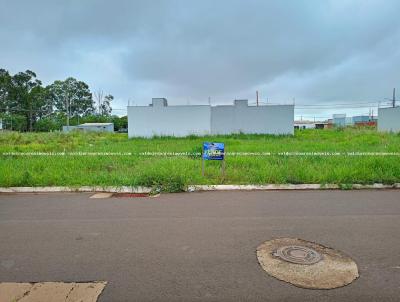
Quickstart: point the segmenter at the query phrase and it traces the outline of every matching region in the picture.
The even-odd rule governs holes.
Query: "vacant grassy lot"
[[[400,135],[378,133],[374,130],[362,129],[331,130],[311,130],[297,131],[294,136],[244,135],[174,138],[169,137],[148,139],[128,139],[126,134],[40,133],[0,133],[0,186],[45,186],[58,185],[63,186],[102,185],[140,185],[157,187],[167,191],[178,191],[188,184],[222,184],[311,183],[334,183],[339,184],[383,182],[388,184],[400,182],[400,155],[363,155],[351,156],[347,152],[400,152]],[[195,154],[201,152],[202,141],[226,142],[226,178],[221,177],[220,162],[206,162],[206,177],[201,176],[201,159]],[[20,155],[27,152],[65,152],[65,154],[41,155]],[[340,153],[335,155],[311,154],[294,154],[292,152],[321,152]],[[165,155],[161,152],[186,152],[190,154]],[[79,154],[70,152],[89,152],[92,154]],[[282,152],[291,152],[292,154],[282,154]]]

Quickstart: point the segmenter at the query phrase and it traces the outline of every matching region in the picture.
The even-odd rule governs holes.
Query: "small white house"
[[[388,108],[378,108],[378,131],[387,132],[400,132],[400,107],[392,107]]]
[[[205,135],[241,133],[254,134],[294,134],[293,122],[294,118],[294,105],[278,105],[256,106],[249,106],[247,100],[235,100],[233,105],[222,105],[218,106],[202,105],[191,105],[169,106],[166,98],[153,98],[152,103],[148,106],[128,106],[128,137],[172,136]]]
[[[296,120],[298,121],[294,121],[294,128],[297,129],[315,129],[316,127],[316,123],[312,121],[304,120]]]
[[[85,123],[80,125],[74,126],[63,126],[63,132],[77,131],[92,132],[114,132],[114,124],[112,123]]]

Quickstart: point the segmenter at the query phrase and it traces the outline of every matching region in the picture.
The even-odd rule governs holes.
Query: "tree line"
[[[4,69],[0,69],[0,118],[3,122],[3,129],[8,129],[20,131],[48,131],[61,130],[63,125],[75,125],[86,122],[113,122],[116,131],[122,128],[127,128],[127,120],[126,116],[121,118],[115,115],[111,115],[112,110],[111,103],[114,98],[111,94],[105,94],[100,90],[93,94],[87,84],[72,77],[62,80],[56,80],[51,85],[44,86],[33,71],[27,70],[24,72],[19,72],[13,75]]]

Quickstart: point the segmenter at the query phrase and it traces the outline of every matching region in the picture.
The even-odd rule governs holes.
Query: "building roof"
[[[311,124],[320,123],[318,122],[306,120],[295,120],[294,123],[303,124]]]
[[[80,126],[102,126],[113,125],[113,123],[85,123],[83,124],[78,125]]]

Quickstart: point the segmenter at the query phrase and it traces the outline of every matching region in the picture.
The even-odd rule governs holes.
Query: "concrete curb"
[[[189,186],[188,189],[189,192],[200,191],[214,191],[237,190],[296,190],[331,190],[338,189],[347,188],[347,187],[335,184],[323,184],[325,185],[317,184],[271,184],[269,185],[199,185]],[[400,189],[400,182],[392,185],[388,185],[377,183],[368,185],[356,184],[349,185],[348,189]]]
[[[87,186],[75,188],[71,187],[0,187],[0,193],[37,193],[60,192],[99,192],[122,193],[150,193],[152,189],[145,187],[130,187],[126,186],[116,187],[103,187],[97,186],[93,187]]]
[[[346,189],[400,189],[400,182],[392,185],[386,185],[377,183],[375,184],[366,185],[358,184],[354,184],[346,186],[342,186],[335,184],[327,184],[323,185],[319,184],[280,184],[258,185],[189,185],[186,191],[190,192],[203,191],[217,191],[240,190],[244,191],[265,190],[333,190],[345,188]],[[88,186],[78,187],[79,188],[67,187],[0,187],[0,193],[39,193],[62,192],[99,192],[122,193],[150,193],[153,188],[145,187],[131,187],[127,186],[115,187],[108,186],[104,187],[96,186],[92,187]]]

